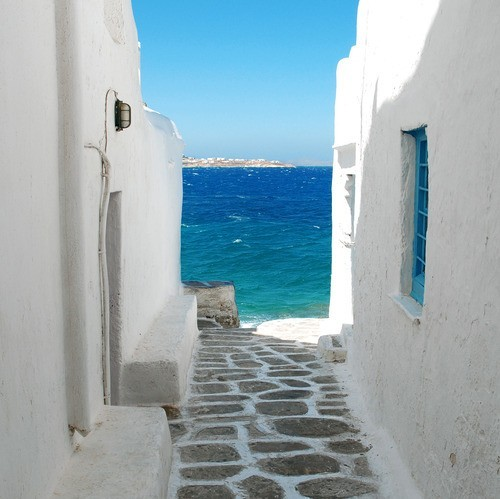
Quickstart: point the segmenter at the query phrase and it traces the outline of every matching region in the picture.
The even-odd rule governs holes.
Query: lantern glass
[[[115,122],[116,130],[119,131],[129,127],[131,123],[131,109],[130,105],[122,101],[117,100],[115,104]]]

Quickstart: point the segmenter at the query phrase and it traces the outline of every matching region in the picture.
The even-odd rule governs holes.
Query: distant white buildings
[[[200,167],[211,166],[220,167],[218,166],[227,167],[293,167],[294,165],[287,163],[283,163],[276,160],[254,159],[244,159],[222,158],[219,157],[215,158],[196,158],[183,156],[182,161],[184,167]]]
[[[163,497],[168,479],[170,438],[166,418],[162,408],[114,407],[119,405],[157,405],[178,400],[185,385],[185,374],[196,329],[196,305],[193,298],[182,296],[180,278],[181,156],[184,144],[171,121],[143,107],[138,74],[139,56],[137,37],[129,0],[94,0],[85,2],[44,0],[37,2],[7,2],[2,5],[2,28],[0,32],[1,148],[0,223],[2,238],[0,253],[0,498],[15,498],[76,497],[75,490],[87,497]],[[131,105],[131,127],[116,131],[115,109],[119,100]]]
[[[333,269],[331,313],[337,332],[343,332],[349,346],[349,363],[363,389],[365,401],[376,423],[393,438],[401,457],[425,498],[500,498],[500,201],[500,142],[496,138],[500,129],[500,66],[496,63],[500,49],[500,5],[495,0],[370,1],[360,0],[357,39],[349,57],[338,65],[335,129]]]

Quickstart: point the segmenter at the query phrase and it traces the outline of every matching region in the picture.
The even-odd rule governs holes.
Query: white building
[[[334,168],[334,224],[331,317],[349,345],[349,364],[362,388],[365,401],[374,421],[390,434],[424,498],[500,498],[500,142],[497,138],[500,128],[500,4],[494,0],[392,0],[378,1],[360,0],[356,41],[349,58],[338,63]]]
[[[0,495],[1,499],[49,497],[53,492],[69,498],[77,490],[92,497],[154,497],[164,495],[168,478],[170,439],[165,413],[161,408],[113,407],[118,405],[159,405],[178,401],[184,388],[187,364],[196,331],[196,305],[193,297],[182,297],[179,262],[182,189],[181,172],[182,140],[171,121],[143,107],[140,89],[138,40],[129,0],[42,0],[35,2],[3,2],[0,36],[1,168],[0,197],[0,277]],[[117,132],[115,125],[115,106],[118,99],[131,105],[131,127]]]

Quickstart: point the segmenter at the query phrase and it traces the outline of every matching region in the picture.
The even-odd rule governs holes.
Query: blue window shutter
[[[414,208],[414,232],[413,255],[412,286],[411,295],[418,303],[423,304],[425,283],[426,251],[426,242],[428,219],[428,156],[427,139],[425,128],[421,128],[411,132],[416,141],[415,195]]]

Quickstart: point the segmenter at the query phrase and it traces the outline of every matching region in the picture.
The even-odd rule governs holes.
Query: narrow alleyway
[[[167,408],[174,448],[169,494],[170,499],[291,498],[377,497],[376,481],[369,468],[366,454],[370,449],[345,403],[346,391],[335,375],[335,365],[317,358],[314,337],[307,334],[307,326],[298,335],[286,322],[281,325],[260,328],[258,335],[254,329],[202,329],[193,361],[190,383],[184,404],[179,408]]]

